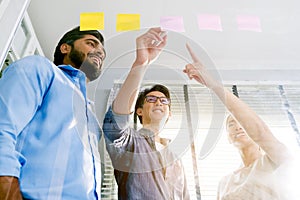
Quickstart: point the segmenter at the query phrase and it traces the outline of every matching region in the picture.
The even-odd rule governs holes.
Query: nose
[[[104,60],[106,56],[106,52],[104,48],[100,43],[99,46],[98,44],[94,51],[97,55],[98,56],[103,60]]]
[[[98,55],[100,56],[102,60],[104,60],[106,56],[105,50],[103,49],[101,49],[97,51]]]
[[[160,98],[157,98],[156,103],[155,104],[159,106],[163,105],[162,104]]]
[[[235,128],[237,129],[235,130],[239,130],[242,129],[241,125],[237,123]]]

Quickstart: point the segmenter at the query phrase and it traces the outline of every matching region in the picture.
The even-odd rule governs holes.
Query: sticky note
[[[118,14],[117,17],[117,26],[116,28],[118,32],[122,31],[139,30],[140,28],[140,14]]]
[[[102,12],[88,12],[86,13],[81,13],[80,16],[80,29],[81,31],[88,30],[104,30],[104,13]]]
[[[238,14],[237,19],[238,30],[245,30],[250,31],[261,32],[261,27],[260,18],[258,16],[246,15],[239,15]]]
[[[164,16],[160,18],[160,25],[163,30],[168,30],[178,32],[185,32],[183,18],[182,16]]]
[[[201,30],[207,30],[222,31],[223,29],[222,30],[221,20],[219,15],[207,14],[198,14],[197,17],[198,24],[198,28]]]

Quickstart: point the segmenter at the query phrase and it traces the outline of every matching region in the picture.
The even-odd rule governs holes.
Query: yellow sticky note
[[[104,13],[102,12],[91,12],[87,13],[81,13],[80,16],[80,29],[81,31],[90,30],[103,30],[104,28]]]
[[[123,31],[135,30],[139,30],[140,28],[140,14],[118,14],[117,17],[117,26],[116,28],[118,32]]]

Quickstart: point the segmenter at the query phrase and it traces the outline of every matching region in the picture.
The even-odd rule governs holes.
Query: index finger
[[[195,62],[200,62],[200,61],[192,49],[188,43],[186,43],[186,47],[194,63]]]

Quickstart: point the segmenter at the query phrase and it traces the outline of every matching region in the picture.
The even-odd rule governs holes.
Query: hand
[[[204,66],[200,61],[200,60],[196,55],[188,44],[186,44],[187,49],[193,61],[193,63],[190,63],[186,65],[184,70],[182,71],[187,74],[187,75],[191,80],[194,79],[198,82],[207,87],[210,88],[217,84],[216,80],[211,76]]]
[[[6,176],[0,176],[0,199],[5,199],[9,200],[10,199],[17,200],[21,200],[23,199],[21,194],[18,180],[16,177]]]
[[[135,66],[144,66],[149,64],[155,60],[161,52],[162,48],[166,45],[167,39],[167,35],[166,35],[162,37],[160,35],[164,32],[158,27],[154,28],[150,28],[147,32],[140,36],[136,39],[136,59],[134,65]],[[157,42],[155,41],[157,41],[161,42],[156,47]]]

